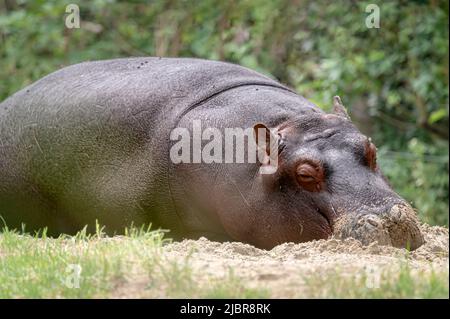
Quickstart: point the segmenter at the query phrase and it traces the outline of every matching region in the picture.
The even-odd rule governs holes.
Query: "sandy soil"
[[[449,263],[449,233],[447,228],[421,225],[426,242],[423,246],[412,252],[388,246],[379,245],[375,242],[365,247],[355,239],[350,238],[343,240],[334,239],[322,240],[300,244],[286,243],[278,246],[269,251],[261,250],[249,245],[235,242],[223,243],[212,242],[204,238],[197,240],[188,240],[170,244],[164,247],[164,254],[168,259],[182,261],[189,255],[189,263],[197,280],[206,282],[212,278],[226,278],[231,271],[248,287],[266,288],[270,291],[272,297],[302,297],[305,283],[310,277],[327,276],[336,272],[345,275],[353,276],[370,272],[394,272],[406,261],[411,269],[419,274],[433,270],[438,271],[448,271]]]

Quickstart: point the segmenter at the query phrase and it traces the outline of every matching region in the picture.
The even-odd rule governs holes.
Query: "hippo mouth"
[[[373,242],[377,242],[381,245],[386,245],[414,250],[421,246],[425,242],[419,226],[419,222],[413,209],[406,203],[393,205],[389,210],[381,214],[368,213],[366,214],[344,214],[339,217],[334,224],[333,231],[334,237],[343,239],[350,237],[357,239],[364,245],[368,245]]]
[[[329,227],[331,231],[332,233],[333,228],[333,224],[334,224],[331,217],[330,216],[327,212],[319,208],[317,208],[317,213],[322,216],[322,217],[326,222],[328,227]]]

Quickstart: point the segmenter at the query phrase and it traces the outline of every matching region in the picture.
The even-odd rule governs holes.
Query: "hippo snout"
[[[414,211],[411,206],[405,203],[401,203],[392,206],[381,213],[351,214],[342,215],[335,223],[334,228],[334,236],[338,238],[346,238],[351,237],[357,239],[366,245],[376,241],[382,245],[389,245],[400,248],[407,248],[414,251],[424,243],[424,239],[420,229],[418,220]]]

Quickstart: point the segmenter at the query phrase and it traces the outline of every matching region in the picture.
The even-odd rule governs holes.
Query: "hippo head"
[[[393,191],[377,163],[377,150],[371,139],[361,133],[350,120],[339,98],[335,96],[333,114],[316,112],[289,120],[278,127],[275,134],[262,124],[255,125],[254,129],[266,129],[275,143],[278,154],[278,168],[275,174],[263,176],[264,189],[272,194],[271,199],[277,201],[277,206],[295,223],[301,224],[301,234],[285,234],[286,238],[295,241],[304,241],[327,238],[333,235],[338,238],[353,237],[365,244],[375,241],[382,244],[415,249],[424,242],[414,210],[406,201]],[[265,203],[266,209],[270,209],[270,203]]]

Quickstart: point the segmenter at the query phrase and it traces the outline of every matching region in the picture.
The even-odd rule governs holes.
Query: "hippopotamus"
[[[130,226],[169,230],[167,236],[175,239],[204,237],[221,241],[239,241],[268,249],[285,242],[299,243],[318,239],[353,237],[366,244],[376,241],[381,244],[417,249],[424,241],[414,209],[391,188],[376,161],[376,147],[369,137],[362,134],[350,119],[339,97],[334,98],[332,111],[327,113],[288,87],[269,77],[244,67],[230,63],[189,58],[141,57],[86,62],[65,67],[46,76],[9,97],[0,104],[0,216],[9,229],[46,230],[47,235],[73,234],[85,228],[92,233],[100,224],[108,235],[120,234]],[[268,161],[244,162],[173,162],[170,151],[179,140],[173,138],[173,129],[182,128],[193,133],[193,121],[201,121],[202,126],[222,130],[226,128],[247,128],[266,131],[266,137],[274,137],[269,144],[260,144],[256,133],[251,137],[259,152],[278,156],[278,165],[272,173],[262,173],[261,169]]]

